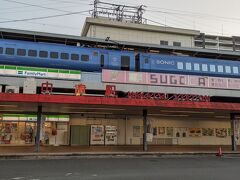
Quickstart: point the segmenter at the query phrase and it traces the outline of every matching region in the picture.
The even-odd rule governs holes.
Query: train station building
[[[93,72],[7,65],[0,63],[0,146],[22,146],[39,145],[38,138],[42,144],[48,146],[125,146],[143,146],[146,152],[148,145],[155,146],[171,145],[182,146],[190,145],[199,146],[228,146],[237,151],[239,130],[240,94],[240,82],[236,79],[225,77],[196,76],[187,74],[175,74],[144,72],[133,72],[129,71],[105,69],[101,72]],[[238,37],[228,37],[208,35],[195,30],[191,30],[115,21],[104,18],[87,18],[80,36],[73,36],[8,29],[0,29],[1,39],[9,39],[36,42],[56,43],[81,47],[113,49],[144,52],[217,59],[236,60],[240,59]],[[154,75],[155,81],[150,80]]]

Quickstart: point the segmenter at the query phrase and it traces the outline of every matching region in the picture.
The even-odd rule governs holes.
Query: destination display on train
[[[121,71],[117,70],[103,70],[102,75],[102,81],[105,82],[119,83],[138,84],[150,85],[163,86],[170,86],[191,87],[210,88],[225,89],[240,89],[240,79],[234,78],[213,77],[207,76],[184,75],[176,74],[155,73],[141,72]]]

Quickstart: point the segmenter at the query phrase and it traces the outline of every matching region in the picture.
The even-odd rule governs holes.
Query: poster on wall
[[[158,127],[158,135],[165,135],[165,127]]]
[[[157,127],[153,127],[152,130],[152,132],[153,136],[157,136],[158,132],[157,134]]]
[[[141,131],[141,130],[140,126],[133,126],[133,137],[140,137]]]
[[[202,134],[201,128],[189,128],[188,131],[190,137],[200,137]]]
[[[217,128],[215,129],[216,131],[216,137],[224,138],[227,137],[227,129],[225,128]]]
[[[166,130],[168,138],[169,137],[173,137],[173,127],[167,127]]]
[[[174,133],[175,137],[186,137],[187,135],[187,128],[174,128]]]
[[[214,128],[202,128],[202,136],[214,136]]]
[[[90,144],[93,145],[104,145],[104,126],[100,125],[91,125],[91,139]]]
[[[117,127],[115,126],[105,126],[105,145],[117,145]]]

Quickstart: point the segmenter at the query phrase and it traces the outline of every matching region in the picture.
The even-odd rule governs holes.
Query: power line
[[[40,5],[32,4],[21,2],[20,2],[13,0],[3,0],[3,1],[15,3],[29,6],[35,7],[42,8],[50,10],[58,11],[63,12],[69,12],[71,11],[67,11],[54,8],[42,6]]]
[[[72,15],[86,13],[84,12],[89,12],[89,10],[84,11],[74,12],[73,12],[62,14],[47,16],[40,17],[30,18],[20,19],[14,20],[0,21],[1,24],[4,23],[18,22],[25,21],[37,20],[41,19],[45,19],[59,17]]]

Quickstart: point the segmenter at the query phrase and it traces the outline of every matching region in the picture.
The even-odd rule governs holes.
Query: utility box
[[[6,86],[5,91],[5,93],[19,93],[19,86]]]
[[[24,82],[23,89],[23,93],[26,94],[36,94],[37,87],[37,83],[35,78],[26,78]]]

